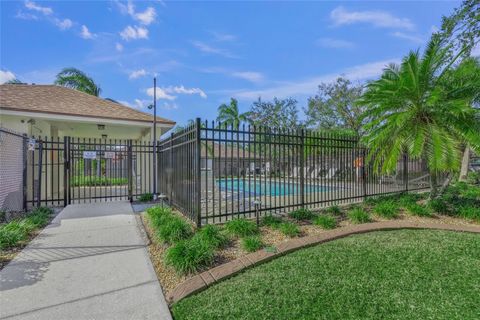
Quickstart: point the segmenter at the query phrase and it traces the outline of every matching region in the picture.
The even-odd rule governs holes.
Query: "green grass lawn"
[[[476,234],[429,230],[398,230],[378,232],[352,236],[292,253],[246,271],[173,305],[172,310],[175,319],[373,319],[478,319],[480,315],[480,235]]]

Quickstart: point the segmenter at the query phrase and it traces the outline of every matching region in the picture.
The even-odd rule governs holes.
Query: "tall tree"
[[[320,130],[331,129],[345,129],[351,131],[359,136],[362,134],[362,127],[365,121],[361,116],[365,108],[357,103],[362,93],[362,86],[354,84],[349,80],[340,76],[335,82],[329,83],[321,83],[318,88],[318,92],[315,96],[308,99],[308,107],[304,110],[307,117],[307,126]]]
[[[275,97],[271,102],[267,101],[263,101],[259,98],[256,102],[254,102],[248,114],[249,121],[254,125],[265,127],[267,124],[269,128],[291,129],[295,129],[299,127],[297,102],[294,98],[279,99]]]
[[[471,52],[475,46],[479,44],[480,38],[480,0],[464,0],[461,6],[455,9],[453,13],[449,16],[443,16],[442,19],[441,29],[432,36],[446,42],[451,45],[449,49],[451,55],[453,55],[460,52],[462,56],[466,57],[470,56]]]
[[[424,160],[427,164],[430,173],[431,197],[437,196],[437,173],[457,171],[459,167],[462,142],[468,142],[475,150],[480,150],[480,137],[475,119],[479,111],[472,107],[472,92],[478,92],[478,83],[461,76],[462,72],[452,68],[455,60],[448,55],[449,49],[435,36],[428,44],[422,56],[418,51],[410,52],[402,61],[401,65],[391,64],[385,69],[380,79],[369,83],[361,101],[367,108],[365,115],[372,120],[364,126],[367,133],[363,140],[370,148],[368,159],[374,161],[374,168],[384,172],[391,172],[395,169],[402,153],[406,152],[411,158]]]
[[[6,82],[4,83],[6,84],[26,84],[24,83],[18,79],[16,78],[10,80]]]
[[[218,109],[217,121],[222,123],[222,125],[232,126],[234,129],[238,129],[241,123],[247,121],[247,113],[239,113],[238,102],[236,99],[232,98],[231,97],[230,104],[221,104]]]
[[[100,96],[101,89],[95,81],[90,77],[83,72],[78,69],[74,68],[65,68],[57,74],[56,79],[54,83],[58,85],[70,88],[87,93],[88,94],[96,96]]]
[[[480,38],[480,0],[464,0],[462,5],[455,9],[451,15],[442,17],[442,22],[441,29],[432,35],[432,37],[436,37],[450,44],[450,55],[460,54],[461,58],[468,58],[477,45],[478,49]],[[468,172],[470,159],[470,148],[468,143],[463,143],[463,154],[459,180],[466,180]]]

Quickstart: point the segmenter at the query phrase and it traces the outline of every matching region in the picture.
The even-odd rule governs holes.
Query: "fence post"
[[[43,161],[43,144],[42,140],[39,140],[39,152],[38,169],[37,188],[37,207],[40,207],[41,205],[41,184]]]
[[[170,135],[170,139],[169,158],[169,170],[168,168],[169,176],[168,182],[169,186],[169,198],[168,196],[170,206],[172,205],[173,189],[173,131]]]
[[[196,157],[195,161],[196,169],[195,167],[196,179],[195,187],[196,189],[196,207],[197,215],[196,220],[197,227],[201,227],[201,162],[200,164],[201,158],[201,122],[200,118],[196,118]]]
[[[403,160],[404,168],[403,166],[404,178],[405,192],[408,192],[408,158],[406,153],[405,152],[403,156]]]
[[[22,197],[23,202],[22,206],[24,211],[28,210],[27,209],[27,176],[28,160],[27,139],[28,139],[26,134],[24,134],[23,137],[23,162],[22,183]]]
[[[362,160],[360,169],[362,170],[361,175],[362,173],[362,179],[363,197],[364,202],[368,194],[367,193],[366,173],[366,150],[364,147],[362,150]]]
[[[68,178],[69,172],[69,165],[70,167],[69,156],[70,152],[69,151],[69,145],[70,137],[65,136],[64,139],[63,151],[64,169],[63,183],[64,203],[64,207],[65,207],[70,203],[69,198],[69,176]]]
[[[132,165],[133,167],[132,160],[133,162],[132,153],[132,141],[130,138],[127,142],[127,168],[128,174],[127,172],[128,178],[128,198],[130,202],[133,202],[133,174]]]
[[[305,194],[304,190],[305,184],[305,147],[304,149],[305,143],[304,141],[305,137],[305,132],[303,128],[302,128],[300,132],[301,136],[300,137],[301,141],[300,146],[300,171],[301,169],[300,176],[300,188],[301,204],[301,208],[304,209],[305,205]]]

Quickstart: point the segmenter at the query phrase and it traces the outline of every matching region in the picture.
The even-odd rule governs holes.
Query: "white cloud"
[[[246,90],[234,92],[228,92],[235,97],[243,99],[256,99],[259,97],[270,99],[274,97],[284,98],[285,97],[301,95],[313,95],[317,90],[319,84],[323,82],[331,82],[341,75],[353,81],[366,80],[379,76],[387,65],[392,62],[399,62],[399,59],[392,59],[364,64],[345,69],[341,72],[322,75],[317,77],[310,78],[293,82],[286,82],[278,83],[278,85],[259,90]]]
[[[229,42],[234,41],[238,38],[236,36],[231,34],[212,31],[211,33],[216,41],[223,42]]]
[[[185,94],[190,95],[197,94],[203,98],[208,98],[204,91],[199,88],[186,88],[182,85],[180,86],[176,86],[162,87],[164,88],[157,87],[157,100],[161,99],[168,100],[174,100],[178,97],[172,94]],[[146,92],[148,96],[153,97],[154,93],[154,88],[147,88]]]
[[[422,43],[426,41],[422,38],[418,36],[404,33],[402,32],[396,32],[392,33],[392,36],[410,41],[414,43]]]
[[[64,20],[58,19],[56,18],[54,21],[57,27],[58,27],[62,30],[65,30],[71,28],[73,26],[73,22],[69,19],[62,19]]]
[[[147,106],[151,103],[147,100],[134,99],[134,101],[135,102],[131,103],[127,101],[121,101],[123,100],[118,101],[119,103],[134,109],[142,109],[147,107]]]
[[[182,85],[180,86],[176,86],[172,87],[172,86],[165,88],[164,87],[165,92],[169,93],[186,94],[190,95],[194,94],[198,94],[199,96],[203,98],[207,98],[207,96],[204,91],[199,88],[186,88]]]
[[[140,70],[135,70],[130,73],[129,75],[129,79],[135,79],[146,75],[148,73],[143,69],[138,69]]]
[[[227,50],[211,46],[201,41],[192,41],[193,46],[194,46],[201,51],[205,53],[220,55],[225,57],[232,58],[239,58]]]
[[[156,96],[157,100],[161,99],[168,100],[175,100],[176,98],[175,96],[171,95],[170,95],[163,89],[159,87],[157,87],[156,90]],[[147,89],[146,92],[148,96],[153,97],[154,95],[154,89],[153,87]]]
[[[88,28],[84,25],[81,26],[81,31],[80,36],[84,39],[93,39],[96,35],[90,32]]]
[[[26,20],[37,20],[39,19],[36,15],[19,10],[15,16],[15,18]]]
[[[115,47],[118,52],[122,52],[124,48],[122,44],[117,42],[115,46]]]
[[[148,25],[155,21],[156,16],[156,12],[154,8],[152,7],[148,7],[144,12],[136,13],[134,17],[134,19],[138,20],[141,24]]]
[[[144,25],[149,25],[156,20],[156,12],[155,8],[151,7],[147,7],[144,12],[136,12],[135,7],[132,1],[127,1],[126,5],[122,3],[118,1],[116,2],[120,10],[123,14],[127,14],[131,16],[133,19]]]
[[[178,105],[176,103],[172,103],[164,102],[162,106],[163,109],[168,110],[173,110],[178,109]]]
[[[384,11],[349,11],[341,6],[336,8],[330,13],[330,17],[336,26],[344,25],[348,25],[358,23],[368,23],[373,25],[377,27],[394,28],[398,28],[410,30],[414,30],[415,26],[408,18],[400,18],[394,16],[388,12]]]
[[[264,78],[263,74],[258,72],[250,71],[245,71],[241,72],[235,72],[231,73],[232,76],[238,78],[239,78],[255,83],[261,82]]]
[[[30,10],[34,10],[35,11],[40,12],[45,15],[49,15],[53,13],[53,10],[49,7],[43,7],[39,5],[32,1],[27,1],[29,0],[25,1],[25,7]]]
[[[138,39],[148,39],[148,29],[144,28],[145,27],[133,26],[127,26],[124,30],[120,32],[120,36],[126,41]]]
[[[16,77],[11,71],[5,70],[0,70],[0,84],[3,84],[9,81],[16,79]]]
[[[347,49],[353,48],[354,46],[353,42],[348,41],[339,39],[327,38],[321,38],[316,41],[317,45],[328,48]]]

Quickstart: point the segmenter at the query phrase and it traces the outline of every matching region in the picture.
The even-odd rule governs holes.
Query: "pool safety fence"
[[[360,202],[367,197],[428,189],[431,182],[426,163],[418,159],[411,159],[406,155],[402,156],[392,173],[385,174],[375,170],[367,149],[361,145],[357,137],[302,129],[277,129],[243,124],[237,127],[222,123],[197,120],[193,123],[158,142],[159,191],[167,198],[171,205],[179,209],[199,226],[211,223],[221,223],[234,218],[253,218],[257,214],[282,214],[299,208],[316,209],[334,205]]]

